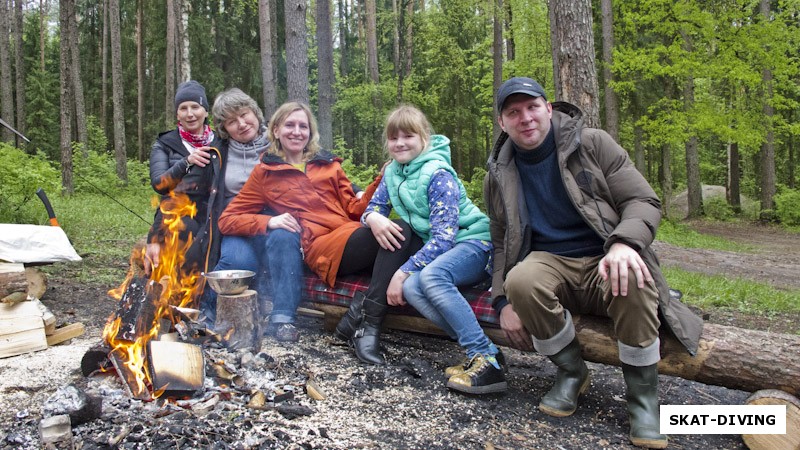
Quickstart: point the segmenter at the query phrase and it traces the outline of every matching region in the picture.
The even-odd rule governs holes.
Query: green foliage
[[[60,161],[59,138],[59,96],[58,79],[51,73],[47,71],[42,71],[37,68],[31,71],[28,75],[26,82],[27,113],[26,118],[26,135],[31,141],[28,146],[32,153],[40,151],[54,161]]]
[[[737,251],[748,250],[740,244],[716,237],[700,233],[683,224],[666,220],[662,220],[657,233],[656,239],[677,246],[687,248],[703,248],[727,251]]]
[[[0,203],[0,223],[46,223],[46,214],[43,222],[39,222],[40,216],[36,214],[38,208],[44,211],[35,195],[36,189],[41,188],[48,193],[54,193],[60,191],[60,173],[47,160],[42,154],[29,155],[17,148],[4,143],[0,143],[0,173],[0,198],[4,199]]]
[[[473,169],[472,177],[470,181],[466,181],[462,178],[463,183],[467,192],[467,196],[481,211],[486,212],[484,196],[483,183],[485,176],[487,172],[485,168],[481,167],[477,167]]]
[[[751,281],[723,276],[709,276],[668,266],[663,268],[664,274],[670,286],[680,290],[684,293],[683,302],[703,308],[716,307],[728,308],[748,313],[767,313],[796,312],[800,311],[800,290],[778,290],[768,285]]]
[[[776,195],[775,199],[777,216],[781,223],[790,226],[800,226],[800,190],[792,189],[782,189],[780,193]]]
[[[704,200],[703,205],[706,216],[721,221],[729,221],[735,217],[735,213],[733,209],[724,198],[715,196]]]

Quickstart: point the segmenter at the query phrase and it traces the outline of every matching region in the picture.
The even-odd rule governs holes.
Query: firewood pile
[[[46,349],[50,346],[61,344],[84,333],[83,323],[73,323],[57,327],[57,317],[44,305],[39,300],[46,291],[46,280],[43,274],[34,268],[15,263],[0,263],[0,358],[3,358]]]

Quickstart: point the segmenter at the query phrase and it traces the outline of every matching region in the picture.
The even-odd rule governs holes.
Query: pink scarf
[[[213,134],[208,124],[204,125],[203,133],[196,135],[192,134],[185,130],[178,122],[178,130],[182,139],[187,142],[191,145],[196,148],[206,146],[212,142],[213,138]]]

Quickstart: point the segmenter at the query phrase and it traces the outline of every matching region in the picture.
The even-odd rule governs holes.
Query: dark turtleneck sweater
[[[559,168],[554,133],[552,127],[540,146],[530,151],[521,150],[514,144],[515,161],[520,177],[524,198],[527,206],[532,233],[531,251],[543,251],[567,257],[584,257],[604,254],[603,246],[604,242],[584,220],[573,204],[565,188]]]

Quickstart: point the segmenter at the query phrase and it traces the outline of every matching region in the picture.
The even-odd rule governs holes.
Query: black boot
[[[360,325],[363,319],[363,305],[365,297],[363,291],[357,291],[353,297],[347,311],[342,317],[336,327],[335,334],[337,337],[345,341],[349,341],[353,336],[356,330]]]
[[[363,320],[358,328],[355,332],[351,341],[353,345],[356,355],[361,361],[371,364],[378,365],[385,365],[385,360],[380,351],[380,339],[381,325],[388,309],[387,304],[365,297],[363,305]]]
[[[556,364],[558,368],[554,385],[542,398],[539,405],[539,410],[554,417],[565,417],[573,414],[577,407],[578,398],[581,393],[585,392],[589,385],[589,371],[582,357],[579,341],[576,337],[563,349],[556,354],[548,357],[552,362]]]
[[[658,391],[658,375],[657,364],[642,367],[632,366],[622,363],[623,373],[627,388],[626,396],[630,422],[630,440],[634,445],[647,448],[666,448],[668,443],[667,435],[660,434]]]

